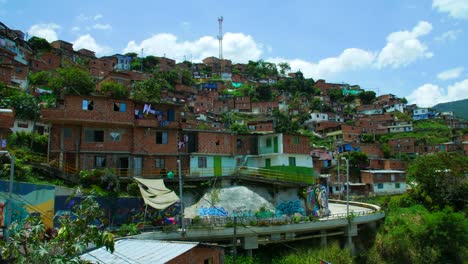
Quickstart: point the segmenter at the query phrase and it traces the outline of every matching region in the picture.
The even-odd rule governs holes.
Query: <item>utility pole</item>
[[[233,222],[233,264],[236,264],[237,256],[237,240],[236,236],[237,230],[237,218],[235,215]]]
[[[183,194],[183,187],[181,169],[181,158],[179,154],[179,158],[177,161],[178,165],[179,183],[179,188],[180,206],[180,216],[182,233],[185,233],[184,214]]]
[[[142,47],[141,52],[141,72],[143,72],[143,59],[144,61],[143,54],[144,50]]]

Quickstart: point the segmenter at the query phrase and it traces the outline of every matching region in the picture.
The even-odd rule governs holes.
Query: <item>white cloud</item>
[[[433,0],[432,5],[432,7],[436,9],[440,12],[450,13],[449,14],[450,16],[457,19],[468,19],[468,1],[464,0]]]
[[[50,42],[54,41],[58,39],[58,34],[56,30],[62,28],[58,25],[54,23],[49,23],[47,24],[38,24],[34,25],[29,28],[28,33],[30,36],[34,36],[43,38]]]
[[[419,87],[413,91],[410,95],[406,97],[411,104],[416,104],[423,107],[431,107],[439,103],[461,100],[468,98],[468,79],[461,81],[449,86],[445,89],[436,85],[432,84],[425,84]]]
[[[218,57],[218,40],[211,36],[205,36],[193,41],[179,41],[175,35],[168,33],[161,33],[152,36],[138,43],[133,40],[129,42],[123,52],[135,52],[139,54],[143,48],[145,55],[165,56],[179,60],[183,60],[183,56],[191,56],[194,61],[200,61],[207,57],[214,56]],[[250,35],[246,35],[242,33],[228,33],[223,36],[223,58],[231,59],[235,62],[246,62],[249,60],[258,60],[263,52],[263,48],[261,44],[257,43]]]
[[[271,58],[266,60],[277,63],[282,62],[288,62],[292,71],[301,70],[305,76],[317,79],[324,79],[329,78],[338,73],[368,68],[379,68],[391,67],[396,68],[405,66],[421,58],[428,58],[432,56],[432,53],[428,51],[428,47],[419,41],[418,37],[426,35],[432,30],[432,24],[421,20],[411,31],[401,31],[390,33],[387,38],[387,45],[379,52],[368,51],[357,48],[350,48],[346,49],[339,55],[335,57],[329,57],[316,62],[310,62],[299,59]]]
[[[104,16],[102,14],[99,14],[95,15],[93,19],[96,20],[98,20],[102,18]]]
[[[441,72],[437,75],[437,78],[441,80],[446,80],[458,78],[460,76],[464,69],[463,67],[456,67],[458,68],[449,69],[445,71]]]
[[[73,48],[76,50],[82,49],[82,48],[90,50],[95,52],[97,56],[108,55],[114,51],[111,47],[103,45],[99,45],[96,41],[90,34],[80,36],[77,40],[76,39],[73,43]]]
[[[432,29],[432,25],[425,21],[420,21],[413,29],[412,31],[400,31],[391,33],[387,37],[387,44],[380,52],[377,59],[376,66],[380,68],[389,66],[396,68],[407,65],[421,58],[429,58],[434,55],[428,51],[428,47],[417,38],[429,34]]]
[[[336,73],[351,70],[355,70],[370,67],[375,60],[376,54],[362,49],[351,48],[343,51],[339,56],[326,58],[321,60],[317,63],[304,61],[299,59],[290,60],[279,58],[272,58],[267,60],[275,63],[288,62],[292,71],[296,71],[301,70],[304,75],[309,77],[310,76],[316,78],[326,78]]]
[[[81,14],[77,16],[76,19],[80,21],[86,21],[90,19],[90,17],[83,15],[85,14]]]
[[[102,24],[98,23],[94,25],[93,28],[99,30],[108,30],[112,29],[112,26],[109,24]]]
[[[75,32],[80,31],[80,27],[76,26],[74,26],[74,28],[73,26],[71,30]]]
[[[457,36],[463,31],[459,30],[450,30],[448,31],[443,33],[439,36],[435,37],[435,40],[440,41],[450,41],[455,40],[459,37]]]

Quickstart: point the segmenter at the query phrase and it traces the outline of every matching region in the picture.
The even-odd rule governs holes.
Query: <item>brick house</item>
[[[158,65],[158,70],[162,72],[167,72],[175,68],[176,62],[175,64],[175,60],[164,57],[157,57],[158,61],[157,67]]]
[[[94,262],[97,260],[105,260],[109,263],[117,263],[123,260],[127,263],[155,263],[178,264],[224,264],[224,251],[223,247],[217,245],[205,244],[197,242],[166,241],[150,240],[128,239],[123,238],[115,242],[115,252],[111,253],[102,247],[81,255],[79,259],[89,262]]]
[[[209,67],[211,67],[213,73],[231,73],[232,69],[232,62],[229,60],[225,59],[221,59],[214,57],[208,57],[204,59],[203,58],[202,62]]]
[[[47,51],[39,54],[35,54],[35,55],[31,60],[30,64],[30,68],[33,72],[54,70],[60,67],[61,67],[61,57],[56,52],[52,51]]]
[[[169,168],[175,169],[179,152],[178,143],[179,138],[178,134],[179,126],[180,106],[167,104],[152,105],[149,112],[143,113],[144,105],[140,105],[128,100],[116,100],[111,98],[92,96],[67,96],[64,101],[58,103],[56,109],[43,109],[41,115],[42,121],[51,123],[50,142],[50,157],[58,162],[60,167],[67,166],[79,169],[108,168],[114,168],[122,177],[127,175],[152,176],[157,175],[160,170]]]
[[[246,96],[243,96],[239,97],[235,97],[234,100],[234,109],[238,110],[240,112],[251,112],[251,104],[250,97]]]
[[[260,120],[262,119],[256,119],[258,120],[248,121],[247,122],[247,127],[250,132],[273,132],[274,130],[274,121],[271,119],[266,119]]]
[[[392,139],[388,140],[388,142],[387,142],[391,149],[391,153],[392,155],[396,155],[400,153],[412,154],[417,153],[417,151],[415,147],[415,139],[411,137],[404,137],[406,138]]]
[[[398,170],[361,170],[361,181],[367,185],[368,185],[370,191],[377,195],[388,194],[400,194],[406,192],[406,172]]]
[[[397,159],[370,159],[369,162],[369,168],[373,170],[406,170],[408,166],[408,164],[406,161],[402,161]]]
[[[5,149],[7,146],[7,135],[11,133],[11,129],[14,125],[15,115],[14,111],[11,109],[0,109],[0,149]]]
[[[274,102],[276,101],[272,102],[251,102],[251,111],[254,113],[272,113],[273,110],[278,110],[278,102]]]
[[[109,73],[113,71],[115,66],[117,62],[115,58],[113,57],[103,57],[101,58],[95,59],[91,59],[89,62],[88,66],[90,74],[94,77],[101,79],[108,75]]]
[[[328,95],[329,91],[333,89],[341,89],[342,85],[343,84],[327,83],[326,82],[326,81],[322,79],[320,79],[315,82],[315,87],[320,90],[320,92],[324,95]]]

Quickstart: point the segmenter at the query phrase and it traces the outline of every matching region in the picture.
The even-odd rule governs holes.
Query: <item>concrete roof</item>
[[[361,170],[361,172],[379,173],[405,173],[405,171],[395,170]]]
[[[99,263],[126,264],[130,263],[135,264],[144,264],[148,263],[163,264],[179,256],[195,247],[200,243],[196,242],[175,242],[155,240],[122,239],[115,242],[115,250],[112,254],[103,247],[91,251],[80,256],[81,260],[87,260],[93,263]]]

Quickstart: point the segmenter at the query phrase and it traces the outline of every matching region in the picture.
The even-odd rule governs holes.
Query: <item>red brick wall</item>
[[[54,70],[60,67],[61,63],[61,59],[60,56],[52,52],[45,52],[41,54],[40,55],[40,56],[36,58],[31,60],[31,64],[30,66],[32,71],[45,71]]]
[[[218,264],[225,263],[220,261],[220,259],[224,260],[224,250],[216,248],[207,248],[200,246],[198,246],[193,249],[167,262],[167,264],[183,264],[187,263],[194,264],[204,264],[206,259],[212,259],[212,262],[208,263]]]
[[[53,122],[62,119],[73,121],[84,121],[108,122],[132,125],[133,124],[134,116],[134,104],[132,101],[124,100],[116,100],[109,98],[87,96],[83,97],[79,96],[67,96],[65,100],[65,104],[62,109],[45,109],[42,113],[42,118],[49,121],[49,120]],[[93,101],[94,109],[92,110],[82,110],[82,103],[84,99],[91,101]],[[114,111],[114,103],[122,103],[120,102],[126,103],[126,112],[122,112]]]
[[[198,151],[196,151],[200,153],[223,154],[232,154],[236,152],[237,136],[226,133],[208,132],[204,132],[200,131],[198,134]]]
[[[283,134],[283,153],[290,154],[310,154],[312,148],[310,145],[308,137],[299,135],[290,135]],[[299,144],[294,144],[294,137],[298,136],[299,140]]]
[[[133,148],[133,153],[150,154],[156,153],[167,154],[174,154],[178,153],[178,147],[177,142],[178,136],[178,132],[174,130],[153,129],[145,128],[134,128],[133,135],[133,141],[134,139]],[[156,136],[157,132],[167,132],[167,144],[156,144]]]
[[[383,158],[383,152],[382,152],[379,144],[358,144],[354,145],[353,143],[353,147],[359,146],[361,151],[362,152],[371,157],[376,158]]]
[[[381,173],[377,171],[374,173],[361,171],[361,179],[362,183],[369,183],[367,184],[377,183],[392,182],[391,177],[392,173]],[[393,173],[395,177],[393,182],[405,182],[406,180],[406,173]],[[383,175],[380,177],[378,177],[378,174]],[[403,175],[403,177],[400,176]]]
[[[369,167],[373,169],[377,169],[394,170],[406,170],[407,168],[407,162],[398,160],[384,159],[372,159],[371,158]]]
[[[388,141],[388,144],[391,148],[391,155],[395,155],[399,153],[413,153],[417,152],[416,148],[415,147],[415,142],[414,138],[403,138],[399,139],[393,139]]]

